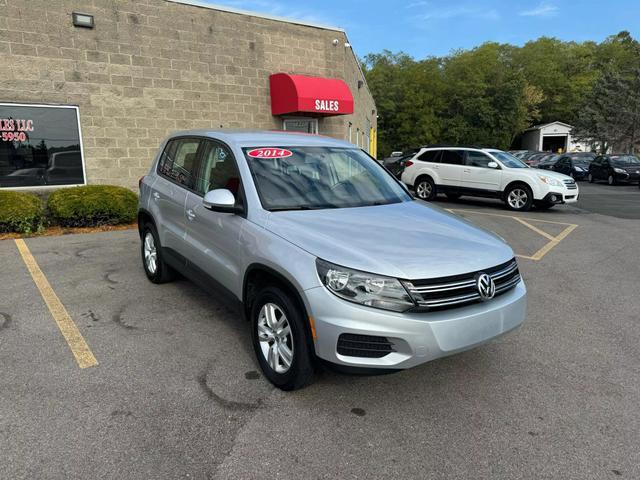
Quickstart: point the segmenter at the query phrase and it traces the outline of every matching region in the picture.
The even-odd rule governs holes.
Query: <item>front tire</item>
[[[527,185],[517,184],[510,187],[505,193],[505,203],[508,209],[516,211],[529,211],[533,203],[533,195],[531,190]]]
[[[589,183],[594,183],[594,178],[592,174],[593,173],[589,173],[588,175],[588,179]]]
[[[610,186],[612,186],[616,184],[617,183],[614,176],[611,173],[608,177],[607,181]]]
[[[175,272],[164,260],[158,234],[155,226],[151,223],[146,223],[143,228],[142,233],[141,255],[144,269],[148,279],[152,282],[158,284],[169,282],[175,278]]]
[[[414,187],[416,194],[416,196],[422,200],[429,201],[435,199],[436,195],[436,187],[434,181],[429,177],[420,177],[416,182]]]
[[[257,360],[266,378],[277,387],[286,391],[302,388],[312,382],[314,371],[311,350],[309,346],[306,331],[303,323],[306,319],[291,297],[278,287],[266,287],[258,293],[251,309],[251,319],[252,341]]]

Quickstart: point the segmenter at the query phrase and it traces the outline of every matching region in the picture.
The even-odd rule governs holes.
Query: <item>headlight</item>
[[[562,183],[555,179],[544,175],[539,175],[539,179],[545,183],[552,186],[562,186]]]
[[[626,174],[627,172],[625,170],[618,168],[613,168],[614,172],[622,174]]]
[[[352,302],[375,308],[400,312],[405,311],[415,306],[407,292],[398,279],[359,271],[332,264],[317,258],[316,263],[319,276],[326,288],[339,297]]]

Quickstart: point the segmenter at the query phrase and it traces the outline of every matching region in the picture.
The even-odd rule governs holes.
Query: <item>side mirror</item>
[[[492,161],[487,164],[487,166],[488,168],[497,169],[499,168],[499,164],[498,166],[497,162]]]
[[[203,207],[209,210],[222,213],[240,213],[244,210],[240,207],[236,206],[236,200],[233,194],[227,189],[215,189],[206,193],[203,199]]]

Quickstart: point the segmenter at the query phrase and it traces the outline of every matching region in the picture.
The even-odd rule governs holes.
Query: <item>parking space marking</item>
[[[528,255],[516,254],[516,257],[536,261],[540,260],[570,234],[574,230],[578,227],[578,225],[561,222],[522,217],[511,215],[491,213],[473,210],[459,209],[445,209],[450,212],[464,212],[474,214],[506,218],[514,220],[525,226],[550,241],[532,255]],[[567,226],[558,235],[554,236],[530,223],[531,222],[538,222],[556,225]]]
[[[555,240],[556,237],[538,228],[521,218],[513,216],[512,218],[528,228],[551,241]]]
[[[54,291],[22,238],[14,241],[32,277],[58,327],[72,352],[80,368],[86,368],[98,365],[98,362],[72,319]]]
[[[573,224],[569,224],[567,228],[541,248],[535,254],[531,256],[517,255],[518,257],[532,260],[536,261],[540,260],[552,249],[556,246],[570,234],[579,225]]]

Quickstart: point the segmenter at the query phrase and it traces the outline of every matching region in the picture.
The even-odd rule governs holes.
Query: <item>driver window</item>
[[[467,151],[466,160],[466,166],[485,168],[489,168],[487,164],[493,161],[493,160],[485,154],[481,152],[475,151]]]
[[[211,190],[223,188],[232,192],[237,199],[240,183],[240,176],[234,159],[230,151],[224,146],[213,141],[207,140],[203,146],[203,151],[201,165],[195,181],[195,189],[200,195],[204,195]]]

